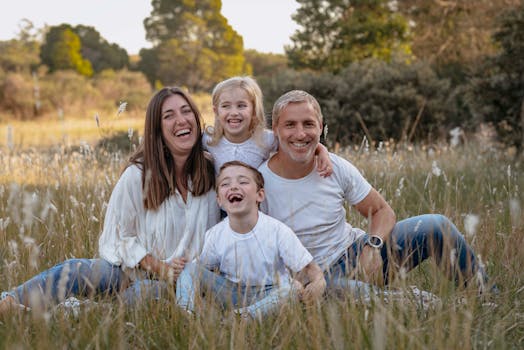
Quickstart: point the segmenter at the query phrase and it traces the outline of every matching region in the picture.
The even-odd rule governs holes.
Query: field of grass
[[[470,145],[455,149],[442,147],[428,151],[422,147],[380,148],[377,152],[355,147],[340,151],[341,155],[351,160],[389,201],[400,219],[422,213],[441,213],[450,217],[464,233],[502,292],[489,305],[477,297],[476,289],[458,290],[429,261],[392,284],[402,290],[412,285],[439,295],[441,303],[424,309],[413,299],[383,301],[380,297],[364,303],[346,295],[327,298],[314,307],[306,309],[300,305],[290,304],[262,321],[244,322],[228,311],[223,312],[213,305],[203,305],[201,313],[190,317],[176,307],[173,295],[160,302],[149,302],[132,309],[125,308],[118,300],[102,299],[82,307],[77,315],[53,309],[17,313],[0,320],[0,349],[46,348],[129,349],[201,348],[260,349],[272,348],[311,349],[515,349],[524,347],[524,266],[523,165],[509,161],[502,152],[484,145]],[[96,257],[98,236],[102,229],[104,214],[111,191],[125,163],[127,154],[93,147],[97,140],[75,147],[60,143],[45,143],[48,147],[23,147],[33,136],[29,133],[10,147],[4,142],[0,148],[0,290],[6,290],[69,257]],[[366,224],[353,213],[348,218],[357,226]],[[43,125],[35,124],[34,128],[50,135]],[[75,139],[65,128],[61,131],[70,140]],[[124,121],[122,129],[127,131],[129,127]]]

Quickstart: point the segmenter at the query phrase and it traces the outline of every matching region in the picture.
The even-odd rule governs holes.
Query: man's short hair
[[[257,191],[263,188],[264,188],[264,179],[262,174],[255,168],[241,161],[235,160],[234,161],[230,161],[223,164],[220,168],[217,177],[222,173],[224,169],[234,166],[238,166],[246,168],[252,172],[255,183],[257,187]],[[216,191],[218,192],[219,185],[217,180],[216,185]]]
[[[317,100],[313,96],[306,92],[302,90],[291,90],[278,98],[274,104],[272,112],[272,125],[273,129],[278,123],[278,120],[281,114],[285,107],[292,103],[301,103],[305,102],[310,104],[313,108],[317,117],[319,122],[322,124],[323,118],[320,106]]]

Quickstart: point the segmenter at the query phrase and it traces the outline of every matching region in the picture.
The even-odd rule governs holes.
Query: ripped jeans
[[[69,259],[42,272],[8,292],[2,292],[1,300],[10,295],[19,303],[29,307],[43,307],[57,304],[71,297],[92,297],[96,295],[114,296],[119,295],[126,304],[133,305],[143,299],[159,299],[168,287],[167,283],[161,281],[145,279],[131,282],[120,266],[113,265],[103,259]]]
[[[223,307],[233,307],[238,314],[255,318],[265,315],[272,311],[277,310],[283,301],[291,295],[291,287],[289,283],[282,283],[277,286],[272,285],[260,286],[245,286],[231,281],[220,275],[209,270],[195,262],[191,262],[185,266],[177,281],[176,292],[177,302],[180,307],[192,313],[195,308],[195,297],[197,294],[206,294],[206,297],[213,297]]]
[[[466,285],[473,280],[481,288],[487,283],[488,279],[486,272],[477,259],[473,250],[453,223],[445,216],[438,214],[427,214],[409,218],[396,223],[389,238],[385,241],[380,253],[383,261],[383,275],[384,281],[387,285],[392,271],[402,271],[406,272],[417,266],[425,260],[432,257],[439,268],[458,284]],[[359,286],[361,294],[368,294],[369,288],[364,284],[355,284],[355,280],[348,279],[347,275],[356,268],[359,254],[364,246],[364,239],[357,239],[339,259],[335,261],[325,273],[328,289],[346,288],[353,289]]]

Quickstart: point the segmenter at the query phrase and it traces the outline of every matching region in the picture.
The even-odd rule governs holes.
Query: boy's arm
[[[322,271],[316,262],[312,261],[307,265],[297,274],[296,279],[300,282],[305,286],[303,289],[298,292],[299,298],[301,301],[309,305],[322,296],[325,290],[326,286],[326,282]]]
[[[317,157],[317,170],[320,176],[325,177],[329,176],[331,175],[333,171],[333,167],[331,162],[327,148],[323,145],[319,143],[318,144],[315,153]]]

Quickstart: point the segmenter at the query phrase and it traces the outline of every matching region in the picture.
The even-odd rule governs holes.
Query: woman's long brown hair
[[[150,101],[147,108],[143,139],[135,152],[131,155],[128,165],[137,164],[142,170],[142,185],[145,208],[154,210],[158,208],[168,196],[174,193],[177,182],[175,176],[175,162],[162,137],[162,106],[165,100],[170,96],[177,94],[186,100],[195,115],[197,128],[197,139],[184,166],[180,183],[184,184],[193,196],[199,196],[214,188],[215,181],[214,168],[211,160],[206,157],[202,145],[202,120],[201,115],[194,102],[188,94],[178,87],[165,87],[157,92]],[[192,184],[191,189],[187,187],[190,178]]]

